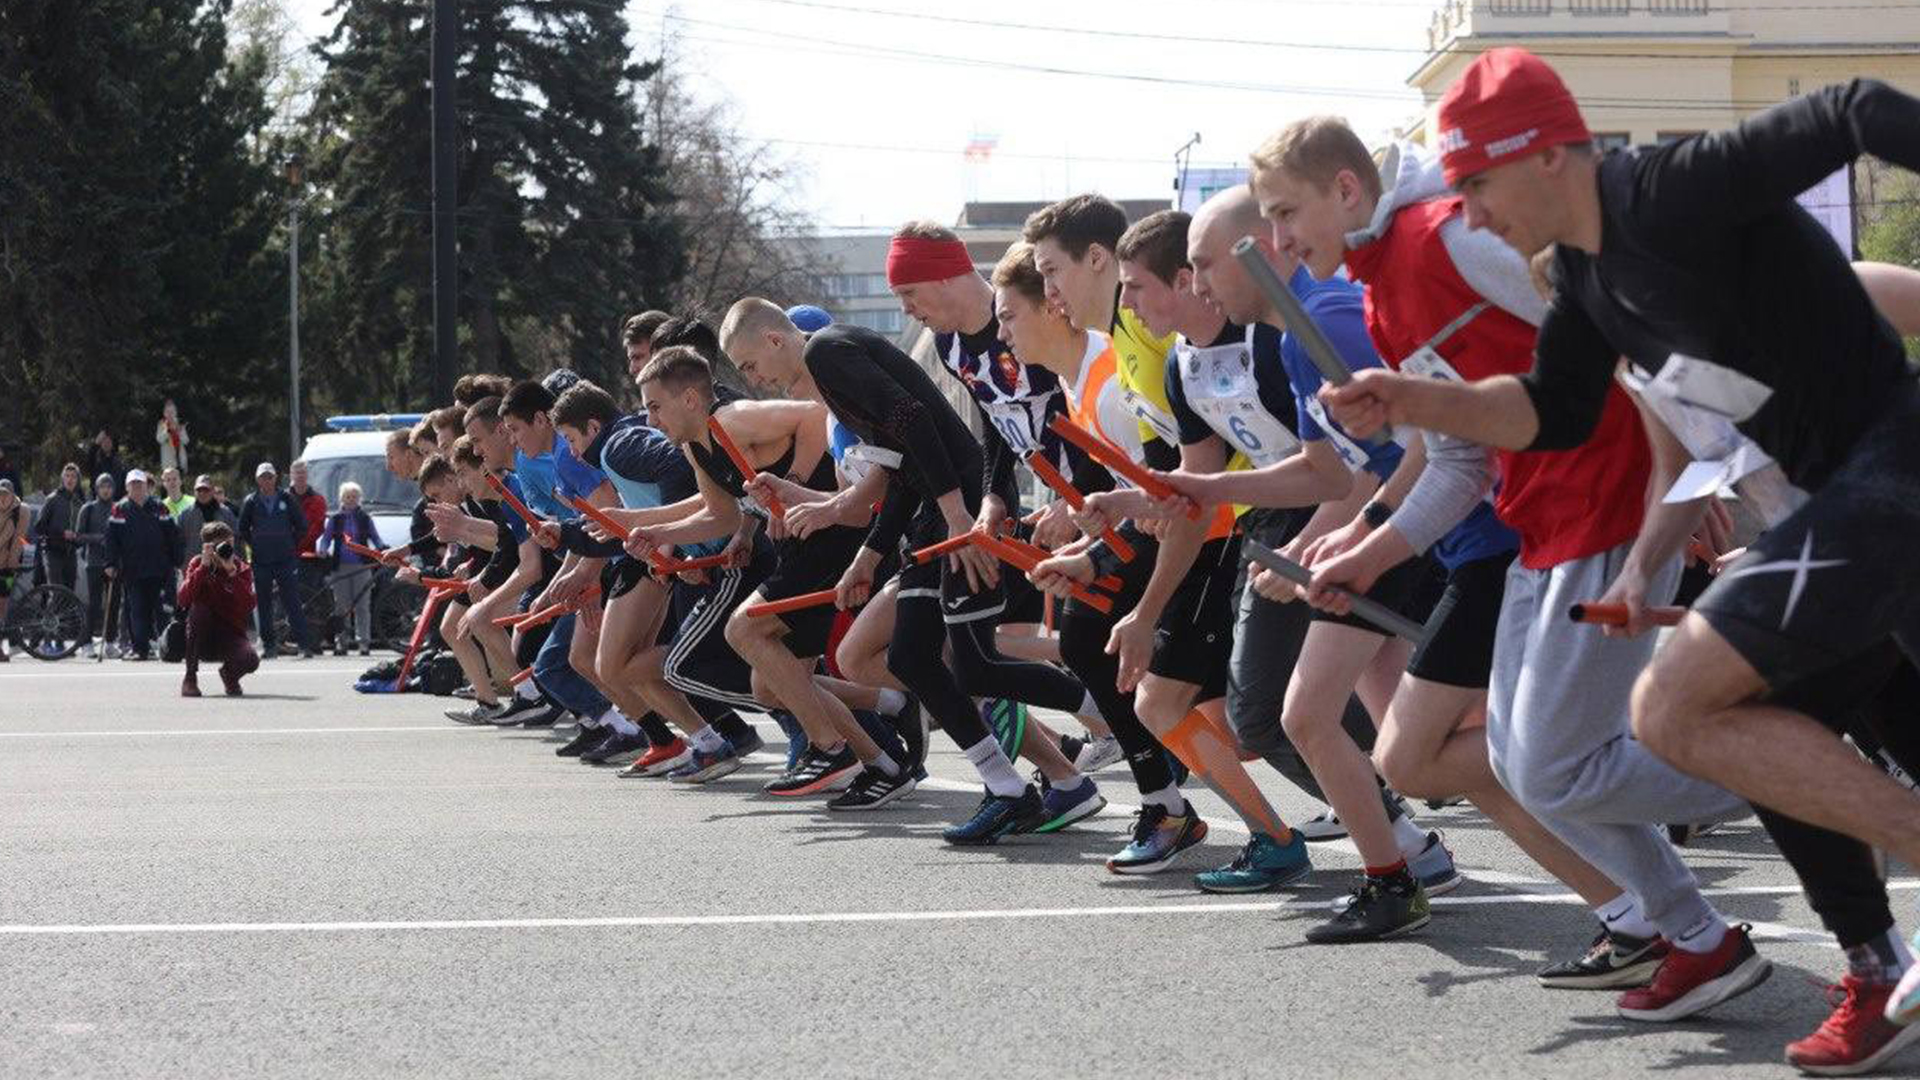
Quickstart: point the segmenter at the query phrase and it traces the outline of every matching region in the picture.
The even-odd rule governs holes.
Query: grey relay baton
[[[1250,236],[1237,241],[1231,250],[1256,286],[1285,321],[1287,331],[1296,337],[1325,381],[1338,387],[1352,381],[1353,373],[1290,288],[1267,260],[1254,238]],[[1383,428],[1373,439],[1361,440],[1379,446],[1391,438],[1391,430]]]
[[[1384,631],[1405,639],[1417,646],[1423,643],[1426,637],[1425,627],[1378,602],[1350,592],[1354,612]],[[1311,586],[1313,578],[1311,571],[1262,544],[1248,540],[1242,548],[1249,559],[1301,586]]]

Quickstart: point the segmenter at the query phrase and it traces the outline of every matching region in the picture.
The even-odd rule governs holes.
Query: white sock
[[[711,725],[704,727],[690,736],[696,751],[704,753],[715,753],[721,750],[724,745],[724,740]]]
[[[1632,937],[1648,939],[1658,936],[1658,930],[1645,917],[1639,907],[1636,897],[1632,893],[1623,893],[1610,902],[1595,908],[1594,913],[1609,931],[1622,933]]]
[[[1096,717],[1104,722],[1105,718],[1094,698],[1090,693],[1085,693],[1082,705],[1077,709],[1073,711],[1075,715],[1082,717]]]
[[[628,736],[639,735],[639,727],[616,708],[611,707],[598,718],[598,724],[611,725],[616,733]]]
[[[1708,953],[1719,947],[1730,928],[1717,912],[1710,909],[1708,914],[1669,940],[1675,948],[1697,954]]]
[[[1088,782],[1088,778],[1084,774],[1075,773],[1069,779],[1062,781],[1049,780],[1049,786],[1056,791],[1065,792],[1078,791],[1082,785]]]
[[[1401,815],[1392,822],[1395,841],[1403,858],[1411,859],[1425,850],[1429,840],[1428,833],[1414,822],[1409,815]]]
[[[900,773],[900,767],[885,751],[881,751],[873,761],[868,763],[868,766],[876,769],[889,777],[897,777]]]
[[[964,752],[975,767],[988,789],[998,796],[1017,798],[1024,792],[1027,786],[992,736],[988,736],[972,746],[964,748]]]
[[[877,691],[877,703],[876,710],[883,715],[892,716],[897,716],[903,711],[907,703],[906,695],[900,691],[888,688],[882,688]]]
[[[1169,815],[1180,815],[1185,807],[1185,800],[1177,785],[1170,784],[1156,791],[1142,794],[1142,805],[1158,806],[1166,810]]]
[[[534,684],[534,680],[530,678],[515,686],[515,696],[529,700],[538,700],[540,696],[538,688]]]

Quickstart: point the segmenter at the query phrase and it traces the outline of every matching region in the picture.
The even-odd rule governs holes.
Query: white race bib
[[[1423,346],[1401,362],[1399,370],[1403,373],[1419,377],[1435,378],[1457,382],[1465,381],[1451,364],[1447,361],[1431,346]]]
[[[989,423],[1015,453],[1024,455],[1040,448],[1041,444],[1039,423],[1045,411],[1046,399],[1029,399],[1013,400],[1003,399],[984,403],[982,407]]]
[[[1298,450],[1300,441],[1279,419],[1270,414],[1259,398],[1257,378],[1253,372],[1251,346],[1245,342],[1200,349],[1184,344],[1177,347],[1174,358],[1189,407],[1232,448],[1245,454],[1256,467],[1265,467],[1283,460]]]
[[[1329,445],[1334,449],[1351,472],[1357,473],[1365,469],[1370,459],[1366,450],[1340,430],[1335,427],[1316,395],[1305,399],[1308,414],[1321,429]]]

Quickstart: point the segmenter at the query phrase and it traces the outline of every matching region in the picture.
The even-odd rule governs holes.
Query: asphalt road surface
[[[1641,1025],[1616,1017],[1609,994],[1540,990],[1531,973],[1587,943],[1592,917],[1465,808],[1422,815],[1445,834],[1470,882],[1439,901],[1429,930],[1402,943],[1334,948],[1305,946],[1302,933],[1350,883],[1357,860],[1344,844],[1315,844],[1316,872],[1303,887],[1240,899],[1200,896],[1182,872],[1120,879],[1101,866],[1130,828],[1129,781],[1120,767],[1098,776],[1114,806],[1063,834],[958,851],[937,837],[978,800],[964,759],[937,734],[933,783],[904,804],[854,817],[759,795],[778,763],[770,753],[705,789],[623,778],[555,756],[549,732],[461,728],[440,718],[450,699],[356,695],[348,687],[360,663],[278,660],[250,681],[248,699],[179,700],[174,666],[15,659],[0,681],[0,1077],[767,1077],[1207,1076],[1608,1077],[1648,1072],[1741,1078],[1790,1075],[1781,1048],[1819,1025],[1842,962],[1756,825],[1746,821],[1700,840],[1688,858],[1724,912],[1753,924],[1776,975],[1757,991],[1684,1025]],[[1215,832],[1187,870],[1226,862],[1241,839],[1214,798],[1199,796]],[[1318,809],[1270,773],[1261,780],[1290,818]],[[1905,915],[1920,881],[1896,867],[1896,910]]]

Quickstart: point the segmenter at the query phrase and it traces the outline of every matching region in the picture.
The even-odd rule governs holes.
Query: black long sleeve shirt
[[[1564,449],[1584,442],[1600,415],[1618,355],[1655,374],[1677,353],[1745,376],[1773,391],[1754,413],[1734,420],[1800,487],[1817,488],[1845,458],[1856,436],[1875,420],[1910,375],[1899,337],[1872,305],[1847,257],[1793,197],[1865,152],[1909,169],[1920,169],[1920,101],[1875,80],[1860,79],[1787,101],[1732,128],[1652,149],[1616,151],[1600,160],[1598,180],[1604,223],[1597,256],[1562,245],[1556,256],[1557,297],[1540,331],[1534,370],[1523,380],[1539,415],[1539,434],[1530,449]]]
[[[805,363],[830,412],[866,443],[902,454],[902,465],[896,469],[864,545],[884,554],[896,544],[919,508],[959,489],[969,514],[979,512],[984,464],[981,446],[919,365],[879,333],[860,327],[836,323],[812,335],[804,352]]]

